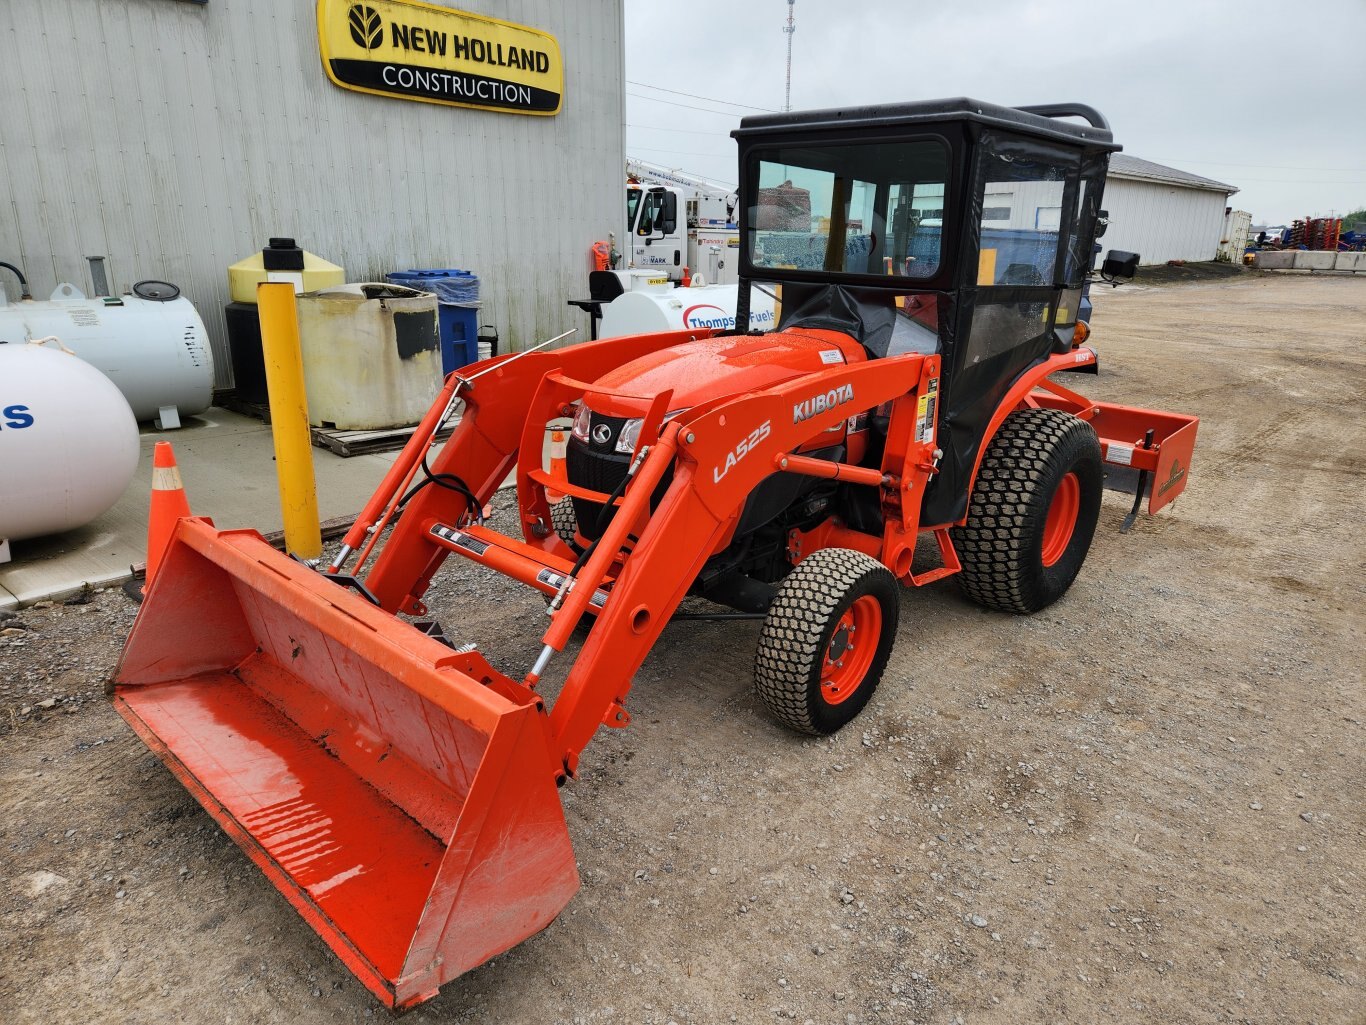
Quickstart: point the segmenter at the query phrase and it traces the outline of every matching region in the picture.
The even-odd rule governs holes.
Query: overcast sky
[[[1077,3],[1055,0],[958,0],[936,3],[895,0],[796,0],[791,108],[802,109],[965,95],[1006,105],[1078,100],[1102,110],[1126,153],[1237,186],[1233,206],[1253,212],[1254,223],[1288,223],[1294,217],[1338,214],[1366,206],[1366,0],[1141,0]],[[783,109],[786,0],[689,0],[680,4],[626,0],[627,154],[734,183],[737,177],[734,141],[727,134],[751,108]]]

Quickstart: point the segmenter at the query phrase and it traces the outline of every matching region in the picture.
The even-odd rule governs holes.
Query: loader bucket
[[[203,520],[182,519],[136,621],[113,685],[119,712],[363,983],[391,1007],[406,1007],[436,994],[437,987],[548,926],[578,888],[578,877],[545,737],[545,716],[534,694],[491,673],[480,656],[460,654],[273,549],[252,531],[218,532]]]

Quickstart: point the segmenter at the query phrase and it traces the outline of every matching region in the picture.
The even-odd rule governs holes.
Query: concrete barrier
[[[1293,251],[1264,251],[1256,253],[1255,266],[1260,269],[1292,269],[1294,265],[1294,259],[1297,254]]]
[[[1264,270],[1288,270],[1327,271],[1331,270],[1366,273],[1366,252],[1287,251],[1264,251],[1256,253],[1255,267]]]
[[[1297,251],[1294,255],[1294,268],[1298,270],[1330,270],[1334,268],[1338,254],[1334,252],[1320,251]]]

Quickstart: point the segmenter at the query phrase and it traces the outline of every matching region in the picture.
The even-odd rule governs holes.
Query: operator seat
[[[789,284],[784,286],[783,316],[777,328],[799,327],[836,330],[848,334],[861,344],[871,359],[910,353],[937,354],[941,349],[937,326],[937,304],[933,296],[899,296],[885,289],[828,284]]]

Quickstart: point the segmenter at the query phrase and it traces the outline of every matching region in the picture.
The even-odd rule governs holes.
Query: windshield
[[[890,275],[897,278],[924,279],[934,276],[940,265],[948,153],[946,145],[935,139],[901,143],[786,147],[757,151],[751,158],[751,176],[757,171],[757,188],[749,189],[748,244],[751,263],[757,268],[813,270],[854,275]]]

